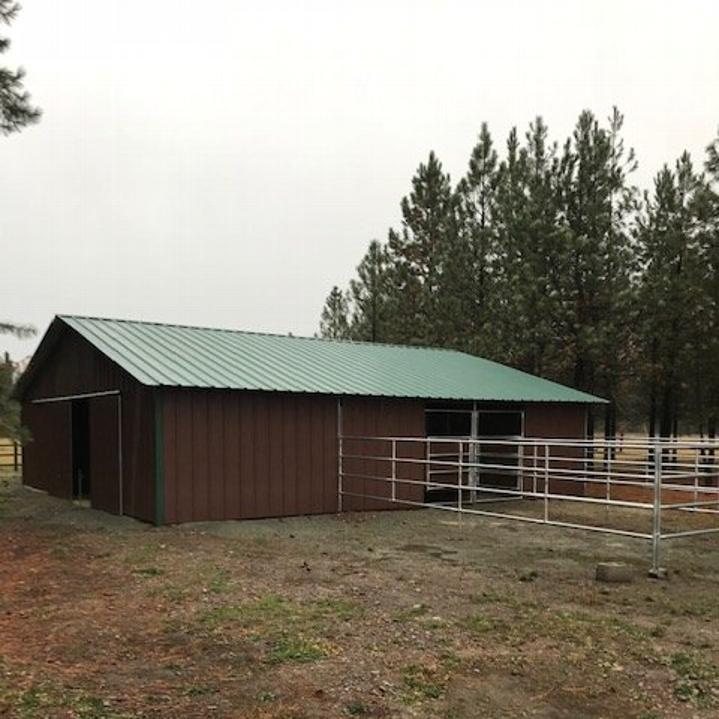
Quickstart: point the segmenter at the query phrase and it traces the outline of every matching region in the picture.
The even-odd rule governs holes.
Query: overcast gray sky
[[[553,136],[563,140],[584,107],[605,118],[614,103],[626,114],[625,137],[636,149],[641,167],[635,181],[647,187],[659,166],[688,148],[698,164],[719,123],[719,4],[716,0],[553,2],[502,0],[349,2],[121,0],[24,0],[23,11],[8,32],[14,44],[0,63],[27,67],[27,87],[45,114],[40,125],[0,140],[0,319],[34,323],[42,333],[55,313],[71,313],[312,334],[330,285],[348,281],[368,242],[399,222],[399,202],[417,165],[434,148],[455,181],[464,171],[481,122],[486,120],[500,145],[514,123],[523,131],[535,114],[543,114]],[[21,342],[0,336],[0,347],[18,357],[31,352],[38,340]]]

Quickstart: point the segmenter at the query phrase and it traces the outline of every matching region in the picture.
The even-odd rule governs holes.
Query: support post
[[[338,450],[338,499],[337,510],[339,514],[343,511],[343,440],[342,417],[342,403],[340,398],[337,398],[337,428]]]
[[[393,502],[397,501],[396,500],[396,461],[397,457],[396,448],[396,439],[392,438],[391,443],[391,497]]]
[[[474,402],[471,414],[470,436],[471,440],[469,446],[469,461],[470,465],[469,476],[469,485],[473,488],[470,493],[470,501],[474,504],[477,500],[477,492],[475,488],[479,485],[479,469],[477,465],[479,461],[479,447],[477,443],[479,432],[479,413],[476,402]]]
[[[123,458],[122,411],[122,394],[117,394],[117,416],[118,426],[117,430],[118,448],[118,514],[123,517],[124,511]]]
[[[458,455],[458,508],[461,518],[462,506],[462,498],[463,476],[463,444],[462,440],[458,440],[458,447],[459,450]]]
[[[661,533],[662,477],[663,449],[662,451],[661,442],[654,442],[654,484],[653,507],[652,538],[652,565],[649,572],[649,576],[655,578],[663,578],[666,574],[665,570],[660,567]]]
[[[549,522],[549,445],[545,443],[545,460],[544,493],[544,522]]]

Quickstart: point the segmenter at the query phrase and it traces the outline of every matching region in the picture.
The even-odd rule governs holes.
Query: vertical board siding
[[[90,499],[92,507],[98,509],[117,514],[120,512],[119,468],[118,443],[118,398],[113,396],[91,398],[89,402],[89,424]]]
[[[240,391],[167,389],[163,391],[165,430],[164,459],[168,523],[287,516],[335,511],[337,506],[337,469],[336,402],[331,396],[246,392]]]
[[[32,437],[22,451],[28,465],[22,479],[28,485],[43,489],[56,496],[67,497],[72,495],[71,403],[33,404],[33,399],[116,390],[120,391],[122,399],[123,505],[124,513],[145,521],[152,521],[154,517],[154,402],[152,390],[140,384],[73,330],[65,328],[56,337],[48,355],[25,390],[22,402],[23,421]],[[99,492],[105,492],[104,482],[117,483],[117,477],[101,476],[90,479]],[[100,438],[107,445],[102,452],[116,451],[116,438],[108,434]],[[64,476],[57,478],[58,471]]]
[[[175,437],[177,444],[177,455],[176,464],[172,466],[168,465],[167,452],[168,445],[167,438],[165,438],[165,486],[169,483],[174,469],[177,473],[176,502],[176,522],[192,521],[193,517],[192,509],[194,501],[194,466],[195,462],[193,445],[194,437],[192,429],[192,396],[188,393],[173,393],[172,397],[177,399],[177,406],[175,407],[177,430]]]
[[[344,398],[342,402],[342,422],[343,436],[396,437],[425,437],[424,401],[387,398]],[[387,482],[349,476],[355,474],[373,477],[391,477],[391,461],[387,459],[345,459],[343,463],[343,484],[345,491],[384,497],[391,497],[391,485]],[[387,458],[391,456],[391,443],[383,440],[365,441],[345,440],[344,453],[348,454]],[[351,511],[386,509],[401,509],[409,506],[363,497],[345,497],[343,503],[344,510]],[[396,462],[397,478],[421,481],[424,475],[424,467],[420,463]],[[398,457],[423,460],[426,448],[420,443],[405,443],[397,442]],[[397,483],[397,498],[413,501],[423,501],[424,493],[423,486]]]
[[[587,405],[559,404],[537,404],[527,406],[525,410],[525,435],[529,437],[544,438],[560,438],[576,439],[585,438]],[[583,483],[571,480],[555,479],[550,479],[549,486],[550,492],[554,492],[581,496],[585,495],[585,487]],[[549,448],[550,457],[554,454],[559,454],[563,456],[581,458],[583,454],[583,449],[570,447],[554,448]],[[570,461],[565,463],[552,462],[552,467],[561,467],[569,469],[576,469],[579,465],[575,462]]]
[[[23,482],[28,486],[45,491],[55,496],[71,499],[73,490],[72,467],[71,406],[68,402],[47,404],[24,404],[22,411],[22,422],[31,431],[31,439],[23,448]]]

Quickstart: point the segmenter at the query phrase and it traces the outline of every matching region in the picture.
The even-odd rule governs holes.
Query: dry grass
[[[704,538],[673,545],[667,563],[676,570],[669,582],[655,582],[646,577],[648,547],[642,542],[468,517],[458,525],[439,512],[417,511],[204,525],[157,529],[28,492],[9,482],[0,492],[0,716],[24,718],[239,717],[254,719],[337,719],[343,717],[415,717],[451,719],[482,717],[712,717],[719,713],[719,556],[716,539]],[[637,580],[629,585],[597,585],[592,577],[596,560],[624,560],[636,566]]]

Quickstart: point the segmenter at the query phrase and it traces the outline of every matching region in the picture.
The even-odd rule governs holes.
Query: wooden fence
[[[22,449],[20,443],[7,439],[0,439],[0,471],[20,471],[22,467]]]

